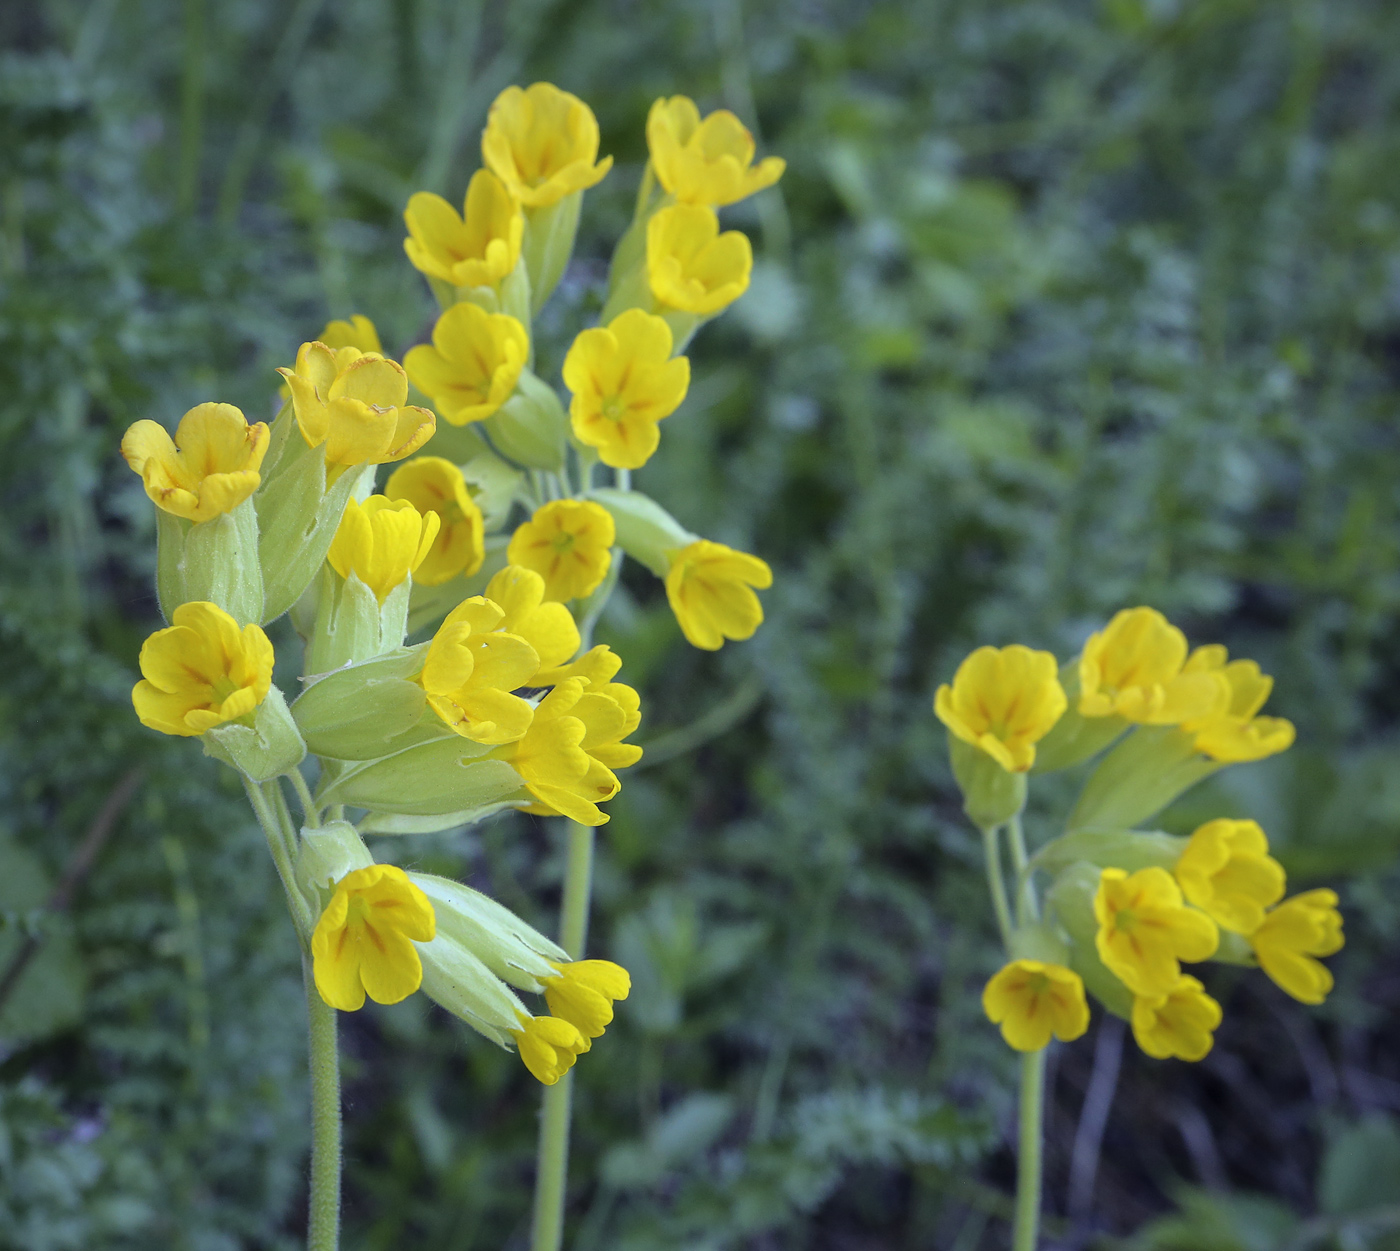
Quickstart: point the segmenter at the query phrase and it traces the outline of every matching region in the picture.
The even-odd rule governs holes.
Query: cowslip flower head
[[[1175,879],[1165,870],[1154,865],[1129,875],[1122,869],[1104,868],[1093,904],[1097,922],[1096,947],[1101,960],[1135,995],[1158,996],[1170,993],[1181,977],[1180,961],[1196,962],[1208,959],[1217,949],[1219,938],[1216,924],[1203,912],[1187,907]]]
[[[1008,963],[991,978],[984,989],[982,1000],[984,1012],[993,1023],[999,1025],[1004,1039],[1013,1049],[1024,1052],[1038,1051],[1047,1046],[1052,1036],[1067,1042],[1082,1036],[1087,1030],[1090,1016],[1082,980],[1078,974],[1061,965],[1032,959],[1018,959]]]
[[[525,686],[540,667],[538,653],[523,638],[499,629],[505,613],[496,603],[478,595],[463,602],[448,615],[430,643],[425,664],[417,680],[423,687],[429,704],[445,724],[456,733],[478,743],[497,745],[518,740],[531,726],[533,710],[528,702],[512,692]]]
[[[1084,647],[1079,664],[1081,692],[1078,711],[1087,718],[1115,715],[1140,724],[1171,725],[1215,715],[1226,707],[1229,696],[1228,685],[1222,674],[1210,672],[1183,672],[1188,650],[1185,635],[1154,609],[1141,607],[1118,612],[1103,631],[1093,634]]]
[[[381,605],[391,591],[417,570],[431,549],[438,533],[440,522],[437,513],[420,514],[409,500],[392,500],[382,495],[372,495],[362,503],[350,499],[328,553],[328,561],[340,576],[348,579],[352,572],[373,591]]]
[[[1206,993],[1202,982],[1184,973],[1169,990],[1158,996],[1135,996],[1131,1016],[1133,1034],[1142,1051],[1156,1059],[1177,1058],[1193,1062],[1201,1061],[1212,1049],[1214,1032],[1223,1018],[1220,1004]]]
[[[206,403],[191,409],[181,418],[174,440],[162,425],[150,420],[137,421],[125,432],[120,449],[125,460],[142,479],[147,495],[162,510],[197,523],[208,521],[237,507],[257,490],[261,480],[259,471],[268,446],[269,427],[264,423],[249,424],[240,410],[228,404]]]
[[[610,568],[612,547],[615,537],[615,522],[608,511],[593,501],[562,499],[549,502],[537,509],[531,519],[518,527],[508,544],[507,557],[511,564],[535,570],[544,578],[546,600],[562,602],[586,597],[600,585]]]
[[[1343,923],[1336,893],[1329,889],[1316,889],[1290,898],[1270,911],[1258,929],[1247,937],[1263,971],[1286,993],[1303,1003],[1313,1005],[1321,1004],[1334,986],[1332,974],[1317,958],[1332,955],[1344,946]]]
[[[650,291],[659,306],[705,316],[716,314],[747,291],[753,269],[752,246],[742,231],[719,232],[719,220],[714,210],[702,205],[679,204],[657,211],[648,222],[646,264]]]
[[[955,736],[993,757],[1007,772],[1026,772],[1035,761],[1035,744],[1051,730],[1065,710],[1068,702],[1058,677],[1058,665],[1053,654],[1016,644],[1000,649],[985,645],[975,650],[958,667],[952,685],[939,686],[934,700],[934,712]]]
[[[320,342],[304,343],[298,351],[295,370],[278,369],[290,388],[297,424],[309,448],[324,446],[328,481],[338,478],[345,469],[358,465],[388,463],[403,459],[419,449],[435,432],[435,416],[426,409],[406,404],[409,382],[402,366],[376,353],[364,353],[354,346],[334,348]]]
[[[403,215],[410,236],[403,241],[410,262],[421,272],[461,288],[495,287],[517,267],[525,223],[520,208],[503,182],[491,170],[477,170],[468,185],[462,216],[443,198],[427,191],[413,194]]]
[[[667,599],[687,641],[697,648],[714,651],[722,647],[726,639],[741,641],[752,637],[764,619],[762,606],[753,588],[766,589],[772,585],[771,568],[760,558],[702,538],[673,553],[665,579]]]
[[[365,315],[355,314],[348,320],[330,320],[316,339],[333,350],[351,347],[363,354],[374,353],[383,355],[381,342],[374,323]]]
[[[514,85],[501,92],[491,106],[482,138],[483,163],[499,178],[514,198],[529,209],[550,206],[566,196],[596,185],[612,167],[611,155],[598,162],[599,130],[593,111],[577,97],[543,81],[523,90]]]
[[[605,960],[582,960],[554,965],[559,975],[553,978],[540,978],[545,988],[546,1001],[553,1016],[567,1021],[576,1027],[585,1040],[584,1050],[591,1048],[592,1039],[601,1037],[614,1015],[612,1002],[627,999],[631,987],[630,976],[621,966]]]
[[[422,890],[397,866],[376,864],[350,872],[339,881],[312,934],[313,980],[325,1003],[342,1011],[356,1011],[362,1007],[367,996],[380,1004],[399,1003],[419,989],[423,978],[422,962],[414,943],[432,941],[436,931],[434,908]]]
[[[430,549],[414,572],[415,582],[429,586],[440,585],[460,573],[469,576],[479,569],[484,559],[484,522],[481,510],[468,489],[462,472],[456,465],[442,457],[421,456],[400,465],[389,478],[385,488],[385,495],[392,500],[409,502],[421,515],[434,514],[438,519],[438,529]]]
[[[546,671],[555,672],[576,654],[581,644],[579,630],[567,606],[557,601],[545,601],[545,579],[534,570],[516,565],[508,565],[493,576],[482,596],[498,606],[503,614],[498,629],[524,639],[537,653],[540,669],[523,684],[533,687],[548,685]]]
[[[786,169],[783,159],[770,156],[754,166],[755,143],[751,133],[729,110],[717,110],[702,119],[693,99],[680,95],[656,100],[648,113],[646,132],[652,165],[662,186],[680,203],[719,207],[732,204],[776,183]]]
[[[132,690],[133,705],[141,723],[166,734],[191,737],[230,721],[246,722],[270,692],[274,651],[264,631],[254,623],[240,628],[232,616],[211,602],[192,602],[174,609],[171,626],[153,633],[143,645],[138,662],[143,678]]]
[[[1222,675],[1230,688],[1229,704],[1212,716],[1184,723],[1182,729],[1196,735],[1195,748],[1212,759],[1227,763],[1255,761],[1289,749],[1295,740],[1295,727],[1287,719],[1257,716],[1272,691],[1273,679],[1263,673],[1253,660],[1229,661],[1227,649],[1221,645],[1208,645],[1194,650],[1182,670],[1185,674],[1214,673]]]
[[[659,446],[658,422],[675,411],[687,393],[691,371],[687,357],[671,358],[673,335],[665,320],[639,309],[629,309],[604,326],[585,330],[575,338],[563,364],[563,378],[572,395],[570,415],[574,436],[582,443],[596,449],[602,462],[612,467],[632,469],[642,467]]]
[[[531,1074],[544,1085],[554,1085],[574,1064],[578,1055],[589,1049],[591,1043],[571,1022],[552,1016],[533,1016],[520,1015],[521,1028],[515,1035],[519,1055]]]
[[[431,399],[440,417],[457,427],[489,418],[512,395],[528,357],[529,343],[526,328],[510,314],[491,314],[472,303],[460,302],[449,307],[435,323],[431,345],[421,344],[411,348],[404,358],[409,379]]]
[[[1268,854],[1268,841],[1262,828],[1253,820],[1219,819],[1208,822],[1196,829],[1173,870],[1187,900],[1211,917],[1221,928],[1245,935],[1253,933],[1264,921],[1266,911],[1284,895],[1285,875],[1282,866]]]

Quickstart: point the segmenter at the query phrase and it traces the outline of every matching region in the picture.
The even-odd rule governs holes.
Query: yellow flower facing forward
[[[585,1040],[584,1051],[591,1049],[591,1039],[601,1037],[613,1017],[613,1001],[627,999],[631,986],[629,974],[621,966],[605,960],[584,960],[555,965],[559,977],[541,979],[544,986],[546,1001],[553,1016],[567,1021],[576,1027]]]
[[[951,684],[938,687],[933,707],[938,718],[960,739],[987,753],[1009,772],[1025,772],[1033,766],[1037,742],[1048,733],[1064,712],[1068,702],[1058,678],[1058,666],[1053,654],[1014,644],[1002,649],[986,646],[974,650],[960,665]]]
[[[712,209],[701,205],[678,204],[654,213],[647,225],[647,273],[651,293],[660,306],[704,316],[716,314],[742,295],[748,289],[753,265],[751,243],[741,231],[720,232],[718,217]]]
[[[631,308],[613,320],[608,326],[584,330],[576,337],[563,364],[563,378],[572,395],[570,414],[573,433],[579,441],[597,450],[603,463],[615,468],[640,468],[659,446],[658,422],[674,412],[687,393],[691,373],[687,357],[670,358],[674,339],[665,319]]]
[[[495,287],[515,269],[521,250],[525,222],[518,205],[503,182],[489,170],[477,170],[469,183],[461,217],[445,199],[428,191],[413,194],[403,216],[410,236],[403,242],[408,259],[421,272],[459,287]]]
[[[596,502],[561,498],[541,506],[529,521],[521,524],[512,536],[507,552],[510,563],[534,570],[544,578],[544,599],[561,602],[586,597],[599,586],[610,568],[612,547],[615,537],[615,524],[610,513]]]
[[[347,873],[338,883],[312,934],[313,978],[324,1002],[344,1012],[361,1009],[367,996],[382,1004],[398,1003],[419,989],[423,975],[421,960],[414,943],[432,941],[436,932],[435,915],[428,897],[395,865],[373,865]]]
[[[315,448],[324,444],[328,479],[334,479],[347,468],[358,465],[388,463],[405,458],[420,448],[435,432],[435,417],[426,409],[405,404],[409,387],[405,371],[399,364],[376,353],[363,353],[355,346],[336,348],[314,341],[299,348],[295,370],[278,369],[290,387],[297,424],[308,446]]]
[[[1268,841],[1261,827],[1252,820],[1217,819],[1203,824],[1194,832],[1173,871],[1187,900],[1207,914],[1222,928],[1245,935],[1251,934],[1263,923],[1266,910],[1282,897],[1286,885],[1283,867],[1268,853]]]
[[[1071,1041],[1086,1033],[1090,1018],[1083,983],[1078,974],[1063,966],[1031,959],[1020,959],[1008,963],[989,981],[983,992],[983,1008],[989,1019],[1000,1026],[1004,1039],[1013,1049],[1025,1052],[1042,1050],[1048,1044],[1052,1035],[1062,1041]]]
[[[373,353],[383,354],[381,342],[374,324],[367,316],[356,314],[348,320],[330,320],[316,340],[334,350],[351,347],[363,354]]]
[[[456,733],[478,743],[497,745],[521,739],[532,723],[533,709],[529,702],[512,692],[525,686],[540,667],[538,655],[525,639],[499,629],[504,616],[501,607],[482,597],[471,597],[449,614],[429,645],[426,661],[418,680],[425,690],[427,701],[444,723]]]
[[[151,634],[142,647],[139,663],[143,678],[133,689],[132,700],[141,723],[166,734],[195,737],[214,727],[232,721],[247,721],[269,693],[275,653],[264,631],[255,623],[240,628],[232,616],[210,602],[193,602],[174,609],[171,626]]]
[[[1179,961],[1201,962],[1215,953],[1219,939],[1215,923],[1204,913],[1185,906],[1180,889],[1171,874],[1158,867],[1149,867],[1129,875],[1121,869],[1104,868],[1093,906],[1098,924],[1096,947],[1101,960],[1135,995],[1156,996],[1168,994],[1182,976]]]
[[[265,423],[248,424],[241,410],[228,404],[204,403],[188,411],[180,421],[173,441],[165,428],[150,419],[135,422],[122,438],[121,453],[130,466],[142,479],[147,494],[160,509],[193,522],[205,522],[232,510],[255,492],[261,482],[260,469],[268,445],[269,429]]]
[[[489,418],[512,395],[528,356],[529,342],[525,326],[508,314],[489,314],[476,305],[462,301],[445,310],[434,327],[431,345],[421,344],[411,348],[405,357],[405,366],[412,383],[431,398],[437,412],[452,425],[460,426]]]
[[[697,540],[673,554],[665,580],[667,598],[685,637],[694,647],[714,651],[722,647],[726,639],[741,641],[752,637],[764,619],[761,603],[752,588],[768,589],[773,581],[770,567],[760,558],[708,540]]]
[[[646,131],[652,165],[661,184],[678,202],[719,207],[732,204],[776,183],[786,169],[784,160],[772,156],[753,166],[755,146],[752,134],[730,110],[716,110],[702,120],[694,102],[686,96],[656,99],[649,112]]]
[[[442,457],[422,456],[400,465],[389,478],[384,493],[389,499],[407,501],[422,514],[434,513],[440,521],[437,535],[430,550],[414,573],[415,581],[424,585],[440,585],[460,573],[470,576],[479,569],[484,559],[484,521],[480,508],[471,496],[460,468]]]
[[[1288,749],[1294,742],[1295,728],[1287,719],[1257,716],[1272,691],[1273,680],[1252,660],[1229,661],[1227,649],[1220,645],[1208,645],[1196,649],[1187,660],[1183,673],[1219,673],[1230,687],[1229,704],[1213,716],[1184,723],[1182,728],[1196,735],[1196,749],[1216,761],[1234,763],[1258,760]]]
[[[1204,1058],[1213,1045],[1213,1033],[1223,1018],[1220,1005],[1206,993],[1201,982],[1188,975],[1182,975],[1168,991],[1158,996],[1135,996],[1131,1017],[1132,1032],[1140,1048],[1148,1055],[1158,1059],[1175,1058],[1196,1062]]]
[[[362,504],[350,499],[326,557],[341,578],[349,578],[352,572],[373,591],[381,605],[391,591],[418,569],[432,549],[439,531],[440,519],[436,512],[420,514],[410,501],[373,494]]]
[[[591,1043],[571,1022],[552,1016],[527,1017],[522,1015],[520,1019],[522,1028],[515,1033],[519,1054],[531,1074],[544,1085],[553,1085],[573,1066],[579,1054],[589,1049]]]
[[[1286,993],[1303,1003],[1314,1005],[1322,1003],[1333,987],[1333,975],[1317,958],[1333,954],[1344,946],[1343,923],[1336,892],[1328,889],[1316,889],[1290,898],[1268,913],[1260,927],[1249,936],[1249,941],[1264,972]]]
[[[1118,612],[1104,631],[1094,634],[1084,646],[1079,665],[1081,691],[1078,711],[1086,718],[1115,715],[1140,724],[1171,725],[1218,714],[1226,707],[1229,696],[1228,685],[1222,674],[1206,672],[1183,672],[1188,651],[1185,636],[1156,610],[1141,607]]]
[[[497,605],[503,614],[498,629],[523,638],[538,655],[540,668],[523,685],[535,687],[551,684],[545,671],[556,672],[578,652],[581,642],[579,631],[571,613],[563,603],[545,600],[545,580],[536,571],[516,565],[509,565],[492,577],[484,592],[484,598]],[[615,666],[608,677],[617,671]]]
[[[505,89],[492,104],[482,138],[482,151],[485,164],[521,204],[529,208],[547,207],[568,195],[596,185],[612,167],[611,155],[598,162],[599,130],[593,111],[579,98],[548,83],[536,83],[523,90],[515,86]]]

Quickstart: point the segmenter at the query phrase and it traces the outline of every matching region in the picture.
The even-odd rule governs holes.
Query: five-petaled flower
[[[541,1016],[529,1017],[522,1014],[520,1018],[521,1030],[514,1032],[520,1057],[533,1076],[545,1085],[553,1085],[573,1066],[579,1054],[589,1049],[592,1043],[571,1022],[555,1016]]]
[[[1158,995],[1135,995],[1131,1016],[1131,1023],[1135,1039],[1146,1054],[1160,1060],[1173,1057],[1195,1062],[1203,1059],[1213,1045],[1213,1033],[1222,1019],[1220,1004],[1206,993],[1201,981],[1183,973],[1169,989]]]
[[[652,166],[662,187],[679,202],[719,207],[732,204],[776,183],[786,169],[784,160],[770,156],[754,166],[754,137],[732,112],[718,109],[702,119],[692,99],[680,95],[656,100],[648,113],[646,131]]]
[[[1257,715],[1272,691],[1273,681],[1253,660],[1229,661],[1227,649],[1221,645],[1208,645],[1196,649],[1186,661],[1183,674],[1213,673],[1222,675],[1230,688],[1229,702],[1209,716],[1183,723],[1182,729],[1195,735],[1196,749],[1214,760],[1229,763],[1255,761],[1286,750],[1294,743],[1295,727],[1286,719]]]
[[[410,380],[431,399],[438,414],[451,425],[460,426],[489,418],[512,395],[528,357],[529,343],[526,328],[510,314],[490,314],[471,302],[456,302],[437,319],[432,335],[432,344],[418,344],[408,351],[404,362]]]
[[[1286,993],[1303,1003],[1314,1005],[1322,1003],[1333,987],[1332,973],[1316,958],[1332,955],[1344,946],[1343,919],[1337,907],[1338,895],[1330,889],[1315,889],[1287,899],[1269,912],[1260,927],[1247,937],[1263,971]]]
[[[410,501],[373,494],[361,504],[352,498],[348,502],[327,557],[331,565],[342,578],[348,579],[352,573],[370,588],[382,604],[390,592],[416,571],[431,550],[438,533],[440,522],[437,512],[420,513]]]
[[[994,975],[984,988],[982,1000],[984,1010],[989,1019],[1000,1026],[1004,1039],[1013,1049],[1025,1052],[1042,1050],[1048,1044],[1052,1035],[1062,1041],[1071,1041],[1086,1033],[1090,1018],[1082,980],[1078,974],[1061,965],[1033,959],[1016,959],[1007,964]]]
[[[598,162],[599,129],[593,112],[580,98],[542,81],[527,88],[508,87],[493,101],[482,138],[482,153],[486,166],[500,179],[513,197],[528,209],[548,207],[568,195],[596,185],[612,167],[611,155]]]
[[[1093,634],[1083,648],[1079,664],[1080,688],[1079,711],[1084,717],[1118,716],[1141,724],[1170,725],[1215,716],[1229,705],[1229,685],[1222,673],[1199,670],[1186,673],[1187,645],[1184,634],[1154,609],[1143,607],[1118,612],[1103,631]]]
[[[704,316],[715,315],[747,291],[752,271],[752,248],[747,236],[737,230],[720,233],[719,220],[713,209],[702,205],[679,204],[657,211],[648,222],[646,264],[650,290],[658,306]]]
[[[180,421],[173,441],[164,427],[151,420],[139,420],[126,431],[120,451],[132,469],[141,476],[147,495],[162,510],[197,523],[206,522],[235,508],[254,493],[260,484],[260,468],[269,443],[269,427],[264,423],[249,424],[240,410],[228,404],[204,403],[188,411]]]
[[[563,499],[546,503],[516,529],[507,550],[507,558],[513,564],[536,570],[544,579],[546,600],[567,601],[588,596],[600,585],[610,568],[612,547],[615,537],[615,523],[610,513],[597,503],[585,500]]]
[[[665,579],[667,599],[687,641],[697,648],[714,651],[722,647],[726,639],[743,640],[750,638],[764,619],[761,603],[752,588],[766,589],[772,585],[771,568],[760,558],[702,538],[673,553]]]
[[[472,497],[460,469],[450,461],[438,456],[421,456],[400,465],[388,479],[384,493],[389,499],[408,501],[421,514],[433,513],[439,518],[439,527],[431,548],[414,571],[415,582],[425,585],[440,585],[460,573],[469,576],[479,569],[484,559],[484,524],[481,510]]]
[[[582,960],[556,964],[558,977],[541,979],[551,1014],[572,1023],[585,1038],[585,1051],[591,1048],[591,1040],[602,1036],[606,1027],[613,1019],[613,1001],[627,999],[631,986],[630,976],[620,965],[604,960]]]
[[[1180,961],[1201,962],[1215,953],[1220,939],[1215,924],[1205,913],[1186,906],[1177,882],[1166,870],[1153,866],[1129,874],[1118,868],[1104,868],[1093,904],[1097,922],[1096,947],[1101,960],[1135,995],[1158,996],[1169,993],[1181,977]]]
[[[1254,821],[1221,818],[1203,824],[1193,834],[1173,870],[1187,900],[1206,913],[1224,929],[1246,935],[1253,933],[1263,923],[1266,910],[1282,897],[1286,885],[1283,867],[1268,853],[1268,841],[1261,827]]]
[[[1006,771],[1026,772],[1035,760],[1035,744],[1051,730],[1066,708],[1066,697],[1058,677],[1058,667],[1053,654],[1014,644],[999,649],[987,645],[974,650],[958,667],[952,685],[940,685],[935,695],[934,712],[955,736],[990,755]]]
[[[520,256],[525,219],[506,185],[492,171],[483,169],[476,172],[468,184],[462,216],[443,198],[431,192],[418,192],[411,196],[403,216],[410,236],[403,241],[410,262],[423,273],[461,288],[495,287],[514,270]]]
[[[553,684],[562,666],[576,655],[581,643],[579,630],[567,606],[561,602],[545,600],[545,580],[537,571],[516,565],[508,565],[493,576],[482,596],[498,606],[503,614],[498,629],[521,637],[533,648],[539,659],[539,670],[528,678],[523,685],[537,687]]]

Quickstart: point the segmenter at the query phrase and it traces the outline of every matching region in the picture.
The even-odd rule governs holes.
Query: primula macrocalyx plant
[[[784,171],[786,163],[779,157],[768,157],[754,167],[755,144],[751,133],[729,110],[717,110],[702,120],[694,101],[684,96],[657,99],[649,112],[646,129],[651,164],[662,187],[680,203],[719,207],[732,204],[776,183]]]
[[[1171,725],[1214,716],[1228,708],[1229,688],[1222,674],[1203,669],[1186,673],[1187,647],[1185,636],[1155,609],[1137,608],[1118,613],[1103,632],[1094,634],[1086,644],[1079,662],[1080,695],[1079,712],[1088,717],[1116,715],[1142,724]]]
[[[713,210],[702,205],[680,204],[659,210],[648,222],[646,264],[651,294],[659,307],[704,316],[715,315],[741,296],[748,288],[753,265],[752,248],[746,236],[737,231],[720,232],[719,219]]]
[[[327,559],[338,574],[347,579],[353,574],[369,587],[380,602],[417,570],[432,549],[439,530],[439,515],[432,511],[422,516],[409,500],[393,500],[377,494],[361,504],[352,499],[348,502],[340,525],[329,549]]]
[[[1090,1016],[1080,975],[1061,965],[1030,959],[1020,959],[1007,964],[988,983],[983,993],[983,1008],[989,1019],[1000,1026],[1004,1039],[1013,1049],[1024,1052],[1038,1051],[1047,1046],[1052,1036],[1066,1042],[1076,1039],[1087,1030]]]
[[[763,620],[762,607],[752,588],[765,589],[772,584],[771,568],[759,558],[707,540],[698,540],[673,553],[665,579],[668,601],[685,636],[692,645],[705,650],[718,650],[727,639],[744,640],[752,637]]]
[[[1252,820],[1215,819],[1196,829],[1173,870],[1187,900],[1211,917],[1223,929],[1246,935],[1254,933],[1263,923],[1267,909],[1283,896],[1286,878],[1282,867],[1268,852],[1268,841],[1262,828]]]
[[[254,494],[261,482],[259,471],[268,446],[269,428],[263,423],[249,424],[240,410],[230,404],[206,403],[189,410],[179,422],[174,441],[164,427],[151,420],[134,422],[122,440],[121,451],[128,464],[141,477],[148,497],[163,511],[196,523],[207,522],[234,509]]]
[[[456,303],[443,313],[433,329],[432,344],[414,346],[405,357],[405,366],[414,385],[430,397],[439,416],[456,427],[486,419],[496,412],[513,393],[529,353],[528,333],[516,318],[504,313],[489,313],[472,303]]]
[[[550,206],[570,193],[581,192],[597,184],[613,165],[610,156],[598,162],[599,130],[592,110],[577,97],[548,83],[537,83],[524,90],[510,86],[492,104],[481,143],[485,163],[519,203],[534,208]]]
[[[613,519],[607,510],[590,501],[556,500],[544,505],[512,535],[507,554],[512,564],[535,570],[544,578],[546,600],[567,601],[587,597],[601,584],[610,567],[615,528]]]
[[[1170,988],[1157,995],[1135,997],[1131,1017],[1131,1024],[1135,1040],[1144,1053],[1156,1059],[1176,1058],[1196,1062],[1204,1058],[1213,1045],[1213,1034],[1223,1017],[1219,1003],[1206,993],[1203,985],[1197,978],[1182,974]]]
[[[468,185],[463,211],[460,216],[444,198],[426,191],[413,194],[403,215],[410,236],[403,243],[409,260],[419,271],[460,288],[495,287],[513,272],[520,257],[525,222],[514,195],[496,175],[485,169],[476,171]]]
[[[1321,1004],[1334,986],[1332,974],[1318,959],[1333,954],[1343,947],[1343,922],[1335,892],[1319,888],[1288,899],[1268,913],[1259,927],[1248,936],[1251,948],[1264,972],[1290,996],[1306,1004]]]
[[[1257,716],[1272,691],[1273,679],[1262,673],[1258,664],[1251,660],[1229,661],[1227,649],[1219,645],[1210,645],[1194,650],[1183,668],[1183,674],[1213,673],[1223,676],[1229,687],[1229,701],[1202,719],[1184,721],[1182,729],[1195,735],[1195,749],[1212,759],[1229,763],[1253,761],[1282,752],[1292,745],[1296,734],[1292,723],[1283,718]]]
[[[484,559],[484,518],[468,488],[460,468],[443,457],[421,456],[399,466],[389,478],[385,488],[385,495],[392,500],[409,502],[421,515],[434,514],[438,520],[436,536],[414,572],[415,581],[430,586],[438,585],[460,574],[473,575],[481,566]]]
[[[1103,869],[1093,909],[1099,926],[1095,941],[1100,959],[1135,995],[1164,995],[1176,984],[1181,974],[1179,961],[1200,962],[1215,954],[1219,941],[1217,928],[1207,915],[1185,905],[1178,885],[1165,869],[1151,866],[1130,875],[1118,868]]]
[[[990,756],[1007,771],[1024,772],[1035,762],[1035,744],[1052,729],[1068,704],[1058,677],[1058,666],[1053,655],[1016,644],[1000,649],[982,646],[960,664],[951,686],[940,686],[935,697],[935,713],[954,735]]]

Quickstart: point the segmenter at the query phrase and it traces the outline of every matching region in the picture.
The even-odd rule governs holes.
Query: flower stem
[[[999,827],[992,826],[982,829],[988,884],[1003,944],[1010,952],[1012,924],[1004,883],[999,846]]]
[[[313,828],[319,827],[321,823],[320,811],[315,803],[305,779],[299,768],[293,768],[287,775],[297,795],[304,817],[304,824]]]
[[[322,999],[315,985],[310,958],[304,957],[303,964],[307,1003],[312,1136],[307,1251],[338,1251],[339,1241],[341,1174],[341,1113],[336,1011]]]
[[[1018,1174],[1013,1234],[1013,1251],[1036,1251],[1041,1201],[1042,1171],[1042,1120],[1045,1070],[1045,1049],[1022,1054],[1021,1075]]]
[[[305,946],[312,927],[312,919],[309,906],[296,885],[292,860],[280,815],[269,799],[264,787],[242,776],[245,791],[264,833],[282,884],[300,943]],[[275,793],[281,807],[286,807],[279,787]],[[266,785],[277,787],[276,780]]]
[[[1016,813],[1007,824],[1013,869],[1016,875],[1015,901],[1017,921],[1022,924],[1039,919],[1039,907],[1035,893],[1025,844],[1020,815]]]

